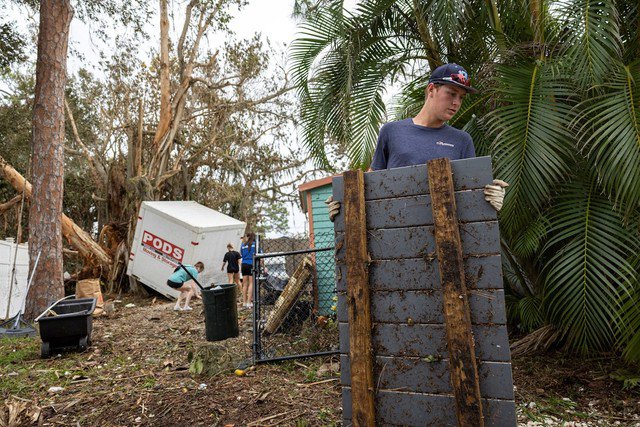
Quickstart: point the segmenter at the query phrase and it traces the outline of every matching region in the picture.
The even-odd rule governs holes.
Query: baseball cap
[[[478,90],[470,86],[470,80],[467,71],[461,66],[455,63],[449,63],[438,67],[434,70],[433,70],[429,79],[429,83],[444,84],[456,86],[465,90],[469,93],[478,93]]]

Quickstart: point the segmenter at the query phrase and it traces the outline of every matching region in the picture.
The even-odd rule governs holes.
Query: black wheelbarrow
[[[49,358],[54,351],[74,350],[84,351],[91,345],[92,317],[96,304],[96,298],[68,299],[76,295],[70,295],[54,303],[34,320],[39,323],[39,331],[42,342],[41,349],[41,358]]]

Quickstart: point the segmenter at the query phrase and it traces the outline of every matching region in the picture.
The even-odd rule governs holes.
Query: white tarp
[[[4,241],[0,240],[0,319],[6,319],[15,315],[20,311],[24,312],[26,297],[29,262],[28,245],[24,244],[17,245],[13,243],[12,238]],[[10,291],[10,283],[14,261],[14,255],[16,259],[13,289]],[[8,314],[7,310],[10,292],[11,294],[11,300]],[[16,253],[16,245],[17,247],[17,256]]]

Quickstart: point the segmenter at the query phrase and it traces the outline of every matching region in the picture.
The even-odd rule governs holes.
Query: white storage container
[[[0,319],[4,319],[12,317],[20,311],[24,312],[27,290],[27,284],[29,264],[28,244],[18,244],[16,256],[16,245],[11,238],[6,240],[0,240]],[[10,292],[11,287],[10,283],[14,261],[14,255],[16,259],[15,271],[13,288]],[[7,314],[8,299],[11,292],[11,301],[9,309]]]
[[[167,280],[179,263],[192,265],[199,261],[204,262],[205,270],[198,276],[198,282],[204,286],[227,283],[226,271],[220,271],[227,244],[231,242],[237,249],[245,229],[245,223],[192,201],[159,201],[155,202],[142,202],[127,270],[127,274],[134,277],[142,283],[168,297],[176,298],[180,293],[166,285]]]

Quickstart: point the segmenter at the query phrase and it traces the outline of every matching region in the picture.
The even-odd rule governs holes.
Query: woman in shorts
[[[243,307],[249,308],[253,308],[253,289],[254,285],[253,280],[253,258],[256,253],[255,233],[250,232],[245,234],[242,238],[241,250],[240,251],[242,263],[241,262],[242,282],[242,299]]]
[[[237,284],[238,288],[241,289],[240,275],[239,273],[240,269],[239,262],[242,258],[241,254],[234,250],[233,244],[229,243],[227,245],[228,252],[224,256],[221,271],[224,271],[225,265],[226,263],[227,269],[228,283],[233,283]]]
[[[204,265],[202,262],[198,262],[194,265],[182,265],[185,267],[178,266],[169,278],[167,282],[168,286],[179,291],[180,292],[174,308],[175,311],[190,311],[193,309],[188,305],[193,295],[197,293],[196,285],[192,280],[192,278],[197,280],[198,274],[204,270]],[[182,308],[180,306],[181,300],[184,300],[184,304]]]

